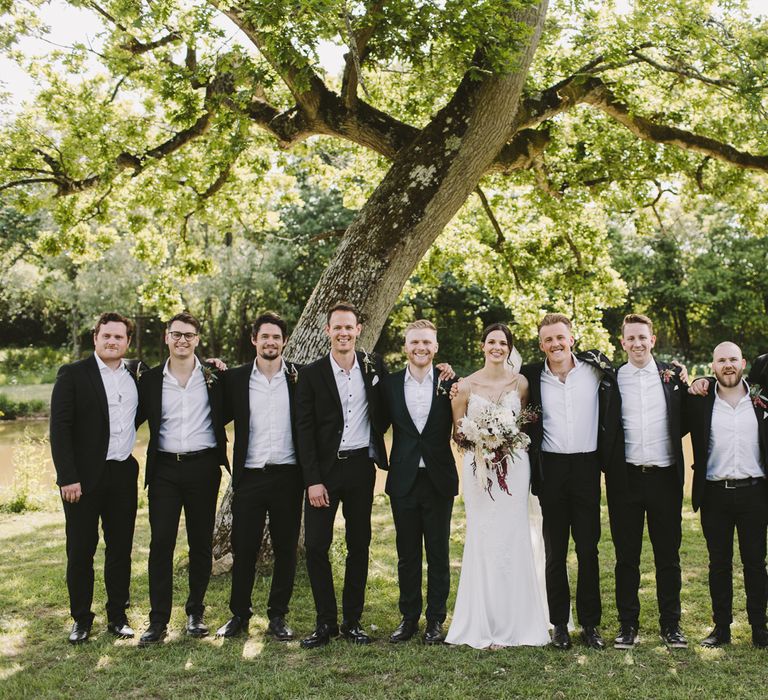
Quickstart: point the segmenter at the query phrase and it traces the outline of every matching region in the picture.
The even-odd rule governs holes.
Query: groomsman
[[[212,539],[221,473],[220,465],[228,466],[222,406],[222,382],[219,374],[211,365],[202,365],[194,353],[199,343],[200,322],[189,313],[179,313],[168,321],[165,339],[170,356],[166,362],[142,374],[139,385],[139,420],[148,420],[150,435],[147,451],[146,476],[151,534],[149,561],[150,625],[140,639],[140,646],[152,645],[165,639],[172,606],[173,576],[173,557],[182,507],[184,511],[189,551],[189,593],[185,607],[187,618],[186,632],[192,637],[202,637],[209,633],[203,621],[204,599],[211,573],[212,555]]]
[[[740,348],[731,342],[723,342],[714,349],[712,368],[716,379],[708,379],[709,389],[706,395],[689,397],[689,415],[694,456],[693,508],[701,511],[701,522],[709,553],[709,584],[713,610],[714,629],[701,643],[704,647],[719,647],[731,641],[733,583],[732,579],[733,533],[737,531],[744,576],[748,618],[752,631],[752,642],[757,647],[768,648],[768,629],[766,625],[766,608],[768,601],[768,576],[766,572],[766,529],[768,525],[768,488],[766,480],[766,452],[768,446],[768,399],[759,383],[750,387],[743,379],[745,364]]]
[[[546,558],[546,585],[551,623],[554,627],[552,645],[560,649],[570,649],[571,642],[567,626],[570,612],[570,592],[566,564],[570,534],[574,539],[578,564],[576,607],[583,640],[591,649],[604,649],[604,642],[598,629],[602,612],[599,579],[598,543],[600,538],[601,465],[606,464],[621,426],[617,385],[613,369],[605,356],[595,350],[573,354],[574,339],[569,318],[561,314],[552,313],[545,316],[539,324],[539,344],[546,357],[546,361],[523,366],[521,372],[530,384],[530,405],[541,409],[542,419],[532,424],[530,453],[532,469],[532,486],[541,502]]]
[[[356,644],[369,644],[372,640],[360,625],[364,602],[371,534],[371,514],[375,476],[374,462],[383,469],[387,467],[384,443],[381,387],[386,371],[380,359],[354,349],[362,328],[356,308],[348,303],[338,303],[329,309],[325,328],[331,347],[329,354],[304,368],[299,376],[296,413],[299,458],[307,491],[305,506],[305,543],[308,571],[317,614],[316,627],[312,634],[300,642],[303,649],[324,646],[341,631],[342,636]],[[328,553],[332,542],[334,521],[340,503],[345,521],[347,553],[342,602],[342,626],[338,627],[336,596]]]
[[[100,315],[93,332],[94,354],[86,359],[62,366],[58,372],[51,399],[50,430],[51,451],[62,499],[66,523],[67,579],[71,615],[75,621],[68,641],[76,645],[89,639],[94,615],[91,609],[94,583],[93,560],[99,538],[99,520],[104,533],[105,547],[104,579],[107,596],[106,610],[109,632],[120,638],[133,638],[134,632],[128,625],[126,613],[129,603],[132,545],[137,504],[138,463],[131,453],[135,442],[135,421],[138,397],[135,375],[139,361],[124,359],[134,328],[132,321],[117,313],[111,312]]]
[[[656,360],[651,353],[656,341],[651,320],[645,315],[629,314],[623,320],[621,343],[629,362],[618,368],[617,376],[620,393],[623,430],[615,443],[615,455],[606,474],[606,482],[611,531],[616,554],[615,576],[617,605],[620,628],[614,642],[614,648],[631,649],[638,640],[640,604],[638,594],[640,579],[640,560],[645,520],[647,516],[649,536],[654,553],[659,620],[662,640],[671,648],[686,648],[688,643],[679,626],[681,611],[680,599],[681,575],[679,552],[681,540],[682,504],[684,480],[682,437],[688,432],[684,420],[684,405],[688,387],[681,376],[682,368]]]
[[[294,636],[285,619],[293,589],[296,566],[296,552],[301,520],[303,481],[295,451],[294,414],[294,397],[299,368],[284,361],[282,352],[287,341],[287,326],[283,319],[271,312],[258,317],[252,325],[251,341],[256,350],[256,360],[224,373],[224,408],[227,422],[234,416],[235,433],[232,486],[232,551],[234,556],[230,601],[231,619],[216,632],[218,637],[233,637],[247,631],[252,611],[251,598],[257,562],[267,518],[274,557],[274,567],[270,592],[267,604],[268,634],[278,641],[292,640]]]
[[[406,368],[385,378],[383,384],[385,402],[393,430],[393,439],[386,489],[390,499],[396,532],[400,597],[399,604],[402,621],[389,638],[392,643],[408,641],[417,632],[422,609],[422,551],[427,550],[427,597],[425,643],[440,644],[444,638],[442,626],[446,616],[446,604],[450,588],[449,538],[453,500],[458,491],[458,478],[454,456],[450,445],[452,417],[449,393],[453,380],[441,381],[438,368],[432,366],[438,347],[436,327],[428,320],[416,320],[405,328],[404,349],[408,359]]]

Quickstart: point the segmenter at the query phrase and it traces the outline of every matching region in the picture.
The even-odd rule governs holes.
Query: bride
[[[462,565],[455,607],[446,643],[465,644],[475,648],[495,648],[520,645],[543,646],[550,642],[544,574],[544,547],[541,531],[541,516],[537,500],[529,497],[530,467],[527,451],[519,449],[506,457],[506,480],[496,470],[473,464],[477,458],[471,449],[465,453],[463,461],[463,491],[466,515],[466,533]],[[453,400],[454,436],[460,438],[459,422],[466,416],[473,419],[492,403],[517,415],[528,402],[528,381],[519,373],[519,356],[513,346],[512,333],[506,325],[498,323],[488,326],[483,333],[481,346],[486,360],[483,368],[461,381],[458,392]],[[510,358],[514,354],[518,359],[518,367],[514,366]]]

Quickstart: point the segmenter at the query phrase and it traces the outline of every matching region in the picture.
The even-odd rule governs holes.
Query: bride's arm
[[[518,380],[517,389],[520,397],[521,403],[521,408],[524,409],[527,407],[529,400],[529,385],[528,381],[524,375],[520,375]]]
[[[456,440],[458,428],[458,423],[466,414],[470,389],[469,382],[465,380],[460,380],[458,384],[458,390],[456,395],[451,401],[453,420],[453,432],[454,440]]]

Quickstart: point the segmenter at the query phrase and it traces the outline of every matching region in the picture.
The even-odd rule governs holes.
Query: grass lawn
[[[683,628],[692,643],[688,650],[669,651],[659,642],[652,559],[647,541],[643,558],[641,644],[632,652],[590,651],[577,642],[569,653],[541,647],[480,651],[467,648],[427,647],[416,640],[395,647],[385,640],[399,621],[393,526],[386,497],[377,495],[374,510],[374,532],[364,625],[373,631],[377,643],[359,649],[339,640],[320,650],[303,651],[296,642],[281,644],[263,638],[269,576],[257,579],[250,638],[233,640],[193,640],[182,635],[186,568],[184,537],[180,536],[176,568],[175,605],[168,642],[156,648],[138,649],[133,641],[117,641],[105,632],[103,583],[97,572],[94,636],[88,644],[73,648],[65,641],[70,625],[64,575],[65,564],[63,517],[57,513],[35,513],[0,517],[0,545],[5,552],[0,562],[0,698],[221,698],[690,698],[765,698],[768,678],[768,653],[751,648],[740,572],[736,577],[734,643],[724,650],[704,650],[697,645],[711,624],[706,571],[706,551],[698,520],[686,505],[683,548]],[[148,610],[147,578],[148,528],[146,510],[139,512],[134,555],[132,626],[140,633],[146,625]],[[616,631],[612,577],[613,556],[605,509],[601,554],[605,636],[612,638]],[[302,636],[313,628],[314,612],[305,566],[300,563],[289,623]],[[229,574],[213,578],[208,594],[206,620],[213,629],[228,619]],[[458,501],[454,511],[452,546],[454,596],[460,567],[464,525],[463,508]],[[344,555],[343,537],[335,538],[333,562],[340,582]],[[571,553],[572,581],[575,577],[575,556]],[[103,564],[103,551],[100,546],[98,566]]]

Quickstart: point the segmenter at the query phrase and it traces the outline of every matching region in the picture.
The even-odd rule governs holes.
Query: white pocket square
[[[372,382],[372,386],[375,386],[379,381],[379,376],[377,375],[376,374],[373,378]]]
[[[763,416],[764,420],[767,416],[768,418],[768,412],[764,411]]]
[[[674,387],[674,391],[677,391],[679,389],[679,385],[675,385]]]

